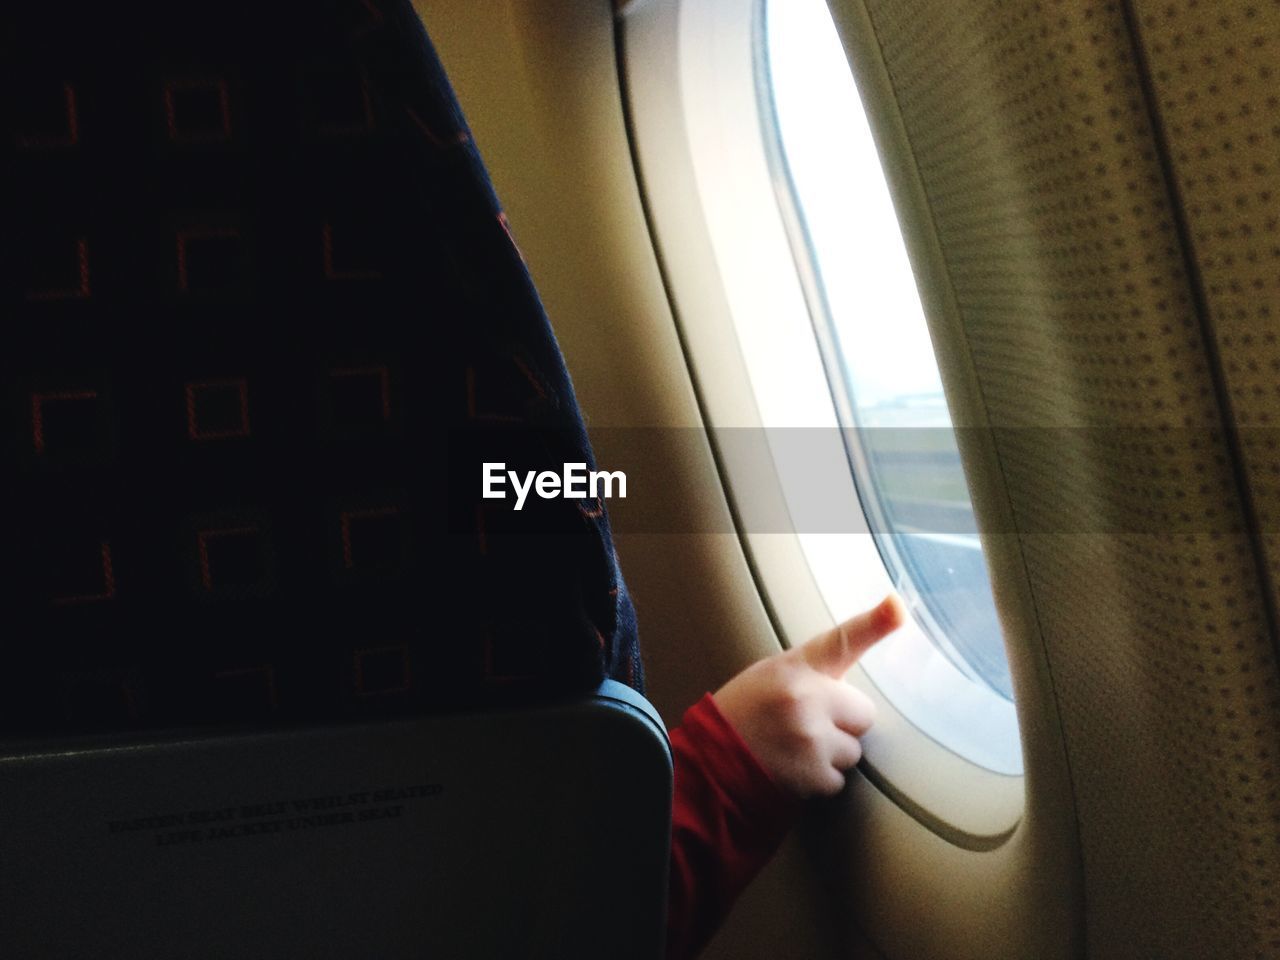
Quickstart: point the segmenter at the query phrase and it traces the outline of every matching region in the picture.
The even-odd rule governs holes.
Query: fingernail
[[[878,608],[879,619],[884,627],[890,629],[895,629],[904,622],[905,610],[901,600],[896,594],[890,594],[881,601]]]

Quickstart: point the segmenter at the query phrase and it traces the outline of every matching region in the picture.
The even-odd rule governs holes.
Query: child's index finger
[[[804,659],[813,669],[838,679],[854,666],[863,654],[878,641],[900,627],[905,619],[905,610],[900,599],[895,595],[890,595],[874,607],[843,622],[801,648]]]

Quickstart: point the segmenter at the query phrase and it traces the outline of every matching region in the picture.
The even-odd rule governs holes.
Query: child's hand
[[[874,723],[875,704],[864,694],[841,679],[869,647],[904,623],[905,613],[899,598],[891,595],[871,610],[854,617],[807,644],[761,660],[739,674],[713,695],[718,707],[780,787],[799,797],[837,794],[845,784],[844,772],[857,764],[862,752],[858,738]]]

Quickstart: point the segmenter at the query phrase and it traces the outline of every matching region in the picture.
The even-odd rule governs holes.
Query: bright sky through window
[[[857,355],[846,354],[860,412],[902,399],[926,400],[932,422],[915,425],[940,427],[950,423],[915,282],[870,129],[862,110],[841,110],[837,124],[832,122],[833,105],[861,102],[826,5],[818,0],[786,0],[768,4],[767,28],[773,97],[792,177],[803,193],[804,184],[821,184],[821,203],[803,203],[805,223],[818,258],[824,287],[840,342],[859,344]]]

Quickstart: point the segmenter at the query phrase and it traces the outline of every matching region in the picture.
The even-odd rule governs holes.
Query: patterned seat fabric
[[[234,1],[208,6],[52,2],[11,7],[3,124],[8,165],[0,274],[6,306],[0,350],[3,511],[0,733],[43,733],[245,720],[317,720],[442,709],[588,689],[607,675],[640,685],[634,621],[600,502],[481,500],[481,460],[525,471],[593,461],[563,360],[438,61],[408,0]]]

